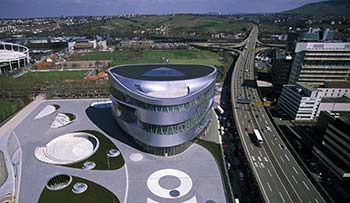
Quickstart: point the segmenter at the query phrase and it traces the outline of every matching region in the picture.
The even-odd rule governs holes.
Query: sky
[[[0,18],[42,17],[59,16],[73,16],[88,15],[92,16],[107,15],[134,14],[158,14],[181,13],[197,13],[220,12],[224,14],[247,13],[276,12],[293,8],[309,3],[321,1],[322,0],[0,0]]]

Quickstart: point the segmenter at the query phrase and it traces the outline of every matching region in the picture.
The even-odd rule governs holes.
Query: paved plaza
[[[213,156],[205,148],[195,143],[186,151],[178,155],[167,157],[155,156],[144,152],[137,147],[128,135],[119,128],[113,119],[110,108],[93,108],[89,107],[91,103],[102,100],[44,100],[31,110],[17,126],[13,126],[13,132],[18,138],[22,151],[20,181],[19,202],[37,202],[41,192],[49,179],[58,174],[65,174],[80,177],[94,182],[103,186],[115,194],[121,202],[132,203],[180,202],[191,203],[219,203],[226,202],[220,171]],[[121,168],[116,170],[86,170],[56,165],[39,161],[34,155],[35,150],[41,146],[45,146],[57,137],[67,134],[87,130],[93,130],[104,134],[116,145],[125,161],[125,165]],[[59,113],[67,113],[75,115],[74,121],[62,127],[54,128],[50,127]],[[73,152],[67,151],[78,156],[86,156],[76,146],[80,145],[93,151],[91,144],[80,138],[75,140]],[[54,145],[55,155],[67,156]],[[53,109],[47,105],[60,105],[59,109],[52,113]],[[49,113],[45,116],[41,111],[46,108]],[[5,151],[7,146],[1,145],[1,150]],[[1,135],[0,139],[5,139],[8,135]],[[10,172],[7,181],[12,181]],[[64,143],[66,140],[58,140]]]

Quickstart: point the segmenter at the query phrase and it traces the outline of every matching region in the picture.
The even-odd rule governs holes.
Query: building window
[[[207,100],[200,105],[196,113],[188,120],[178,124],[170,125],[156,125],[145,123],[140,120],[137,121],[138,125],[144,130],[147,132],[154,134],[165,135],[169,135],[176,134],[184,132],[193,127],[197,125],[202,126],[206,123],[208,123],[206,121],[211,118],[211,113],[210,109],[206,114],[205,111],[207,110],[210,100]]]
[[[186,103],[181,104],[177,105],[164,105],[164,106],[145,103],[134,98],[124,94],[115,88],[113,87],[110,88],[110,92],[113,97],[123,102],[127,103],[131,105],[137,106],[146,110],[158,112],[166,112],[183,111],[190,108],[195,105],[201,103],[205,100],[209,98],[213,97],[215,88],[214,84],[213,84],[206,91],[196,98]]]

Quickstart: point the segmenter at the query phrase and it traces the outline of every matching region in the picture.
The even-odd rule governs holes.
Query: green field
[[[0,123],[10,117],[11,115],[24,106],[24,104],[23,100],[19,99],[1,99],[0,102]]]
[[[40,78],[46,81],[46,80],[61,79],[75,80],[82,79],[90,72],[88,71],[52,71],[48,72],[29,72],[20,77],[21,78]]]
[[[38,203],[95,203],[119,203],[119,200],[113,193],[102,186],[95,183],[82,178],[74,177],[73,175],[73,179],[70,185],[63,189],[55,191],[50,190],[45,187],[42,192],[40,196]],[[73,193],[72,190],[73,185],[78,182],[88,184],[88,189],[84,193],[78,194]]]
[[[99,147],[97,151],[90,157],[86,160],[73,164],[69,165],[66,166],[70,167],[77,168],[81,169],[86,161],[91,161],[96,163],[96,167],[92,170],[115,170],[120,168],[124,166],[125,162],[122,155],[120,155],[117,157],[109,157],[107,156],[107,152],[111,149],[119,149],[113,143],[113,142],[106,137],[106,136],[99,132],[91,130],[87,130],[89,131],[81,131],[92,134],[98,138],[99,142]]]
[[[91,52],[83,55],[76,60],[112,60],[112,65],[132,64],[149,63],[166,63],[165,59],[169,59],[171,63],[181,63],[200,64],[215,65],[219,66],[223,64],[220,60],[219,54],[208,51],[196,50],[147,50],[143,51],[126,51],[104,52]]]
[[[251,26],[244,22],[234,20],[227,18],[215,16],[202,16],[180,15],[174,16],[155,16],[139,17],[132,19],[128,20],[142,27],[145,25],[148,27],[150,26],[153,27],[167,26],[176,33],[187,33],[191,32],[210,33],[217,33],[221,32],[228,33],[239,32],[245,29],[249,29]]]
[[[54,32],[49,34],[62,33],[62,30],[65,34],[72,35],[84,35],[89,32],[92,35],[97,34],[101,35],[104,33],[110,33],[112,37],[120,37],[134,35],[140,35],[138,34],[134,34],[134,31],[141,31],[152,30],[153,32],[145,34],[152,36],[160,36],[160,34],[154,32],[156,28],[166,28],[166,33],[162,37],[166,36],[177,37],[187,36],[195,32],[198,35],[207,37],[211,37],[211,34],[218,33],[223,33],[232,34],[249,30],[252,26],[245,20],[232,18],[225,16],[212,16],[180,15],[175,15],[171,16],[167,15],[159,16],[153,16],[150,15],[146,16],[124,17],[116,17],[103,21],[96,21],[85,24],[73,26],[67,26]],[[45,33],[41,34],[45,36]]]

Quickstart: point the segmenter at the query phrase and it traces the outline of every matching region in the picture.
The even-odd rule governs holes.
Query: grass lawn
[[[93,52],[87,53],[81,56],[78,60],[112,60],[112,65],[132,64],[149,63],[163,63],[167,62],[163,59],[167,58],[170,59],[170,63],[181,63],[200,64],[215,65],[219,66],[223,64],[219,60],[220,56],[216,53],[208,51],[196,50],[145,50],[143,51],[126,51],[104,52]]]
[[[38,203],[119,203],[119,200],[113,193],[102,186],[88,180],[76,177],[73,176],[71,184],[65,188],[61,190],[55,191],[50,190],[45,187],[40,196]],[[73,193],[72,190],[73,185],[78,182],[88,184],[88,189],[84,193],[78,194]]]
[[[0,102],[0,123],[5,120],[18,110],[24,106],[24,102],[20,99],[1,99]]]
[[[226,198],[226,201],[230,203],[232,202],[232,199],[229,185],[230,183],[227,176],[226,177],[225,169],[224,160],[222,156],[220,148],[221,146],[218,144],[204,140],[198,139],[196,143],[206,148],[214,157],[218,165],[222,176],[224,181],[224,186]]]
[[[96,131],[90,130],[86,130],[88,131],[81,131],[84,132],[89,133],[95,136],[99,141],[99,147],[97,151],[91,157],[86,160],[73,164],[69,165],[65,165],[69,167],[79,168],[81,169],[83,165],[86,161],[92,161],[96,163],[96,167],[92,170],[115,170],[120,168],[124,166],[125,162],[121,153],[119,156],[115,157],[107,157],[107,154],[110,149],[119,149],[104,135]]]
[[[68,79],[75,80],[82,79],[90,72],[88,71],[52,71],[48,72],[29,72],[20,77],[21,78],[40,78],[44,80],[61,79]]]
[[[214,59],[172,59],[171,58],[170,63],[177,64],[196,64],[213,65],[217,65],[221,63],[218,60]]]

